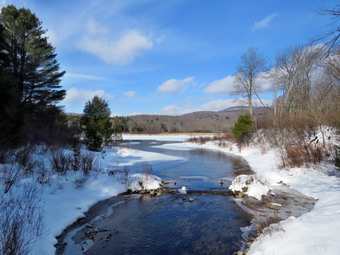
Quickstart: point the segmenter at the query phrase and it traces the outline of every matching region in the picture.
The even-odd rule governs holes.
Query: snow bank
[[[32,244],[30,254],[35,255],[45,254],[43,255],[56,254],[54,245],[58,242],[55,237],[61,234],[66,227],[78,219],[84,216],[84,214],[91,206],[97,202],[117,195],[129,189],[135,190],[146,189],[160,189],[161,179],[151,174],[144,174],[140,162],[148,162],[150,165],[164,161],[179,160],[184,160],[183,158],[165,155],[160,153],[147,152],[119,147],[120,148],[107,148],[102,152],[90,152],[82,150],[83,153],[92,154],[95,158],[95,167],[97,171],[90,171],[88,178],[84,178],[82,171],[68,171],[64,176],[53,173],[48,184],[37,184],[36,181],[38,173],[38,169],[30,176],[20,180],[17,186],[20,187],[20,182],[31,183],[35,185],[41,185],[43,188],[40,195],[40,199],[43,210],[43,222],[45,230],[41,236]],[[48,152],[38,148],[32,158],[38,162],[45,164],[48,169],[50,167]],[[112,175],[108,175],[108,171],[120,169],[121,166],[129,166],[130,172],[128,176],[118,172]],[[71,151],[66,150],[62,153],[71,155]],[[14,185],[12,194],[18,193]],[[137,172],[142,170],[142,174]]]
[[[187,143],[175,145],[178,146],[185,146],[188,148],[203,148],[221,151],[235,155],[241,156],[247,160],[251,168],[256,174],[256,178],[253,176],[239,176],[233,182],[230,188],[239,191],[243,191],[250,196],[260,199],[262,195],[267,193],[270,188],[281,185],[286,185],[304,194],[312,197],[318,199],[313,210],[305,214],[298,218],[291,217],[279,224],[280,231],[275,231],[270,234],[260,236],[253,244],[247,254],[250,255],[285,255],[289,254],[310,255],[317,255],[321,254],[334,255],[339,254],[340,244],[339,244],[340,214],[340,182],[339,177],[334,176],[330,176],[326,173],[334,172],[334,165],[325,163],[308,168],[278,169],[279,158],[273,149],[263,153],[258,148],[252,147],[245,148],[240,152],[235,145],[231,145],[227,148],[221,148],[212,142],[206,144],[200,145]]]
[[[47,231],[33,244],[31,254],[37,255],[42,254],[55,254],[54,244],[58,241],[54,238],[62,233],[63,229],[75,221],[79,218],[83,217],[85,212],[96,202],[119,194],[126,190],[125,186],[118,181],[115,177],[109,176],[105,173],[92,174],[86,181],[85,179],[82,187],[76,187],[75,182],[74,183],[76,175],[73,172],[64,177],[59,176],[54,179],[51,186],[47,186],[46,185],[41,197],[44,209],[44,217],[43,221]],[[81,181],[81,176],[78,175],[79,181]]]
[[[162,135],[149,135],[145,134],[141,135],[137,134],[123,134],[123,140],[147,140],[166,141],[183,142],[193,137],[201,137],[199,136],[208,137],[213,137],[213,135],[189,135],[191,134],[185,135],[178,135],[174,134]]]

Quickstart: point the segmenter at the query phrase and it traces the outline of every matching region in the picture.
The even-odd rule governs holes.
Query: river
[[[63,235],[62,242],[68,243],[63,252],[60,248],[57,254],[181,254],[230,254],[239,250],[241,243],[241,228],[250,225],[250,218],[240,209],[231,196],[223,195],[202,194],[198,193],[191,194],[167,194],[157,197],[152,197],[148,195],[127,195],[115,197],[98,203],[89,211],[85,220],[68,228]],[[243,158],[228,156],[224,153],[201,149],[192,149],[177,147],[169,147],[169,142],[149,141],[124,141],[124,145],[127,145],[134,149],[159,153],[183,158],[183,160],[165,162],[161,161],[152,164],[153,174],[171,182],[169,186],[175,188],[184,186],[189,190],[201,191],[216,190],[226,190],[231,180],[238,174],[252,173]],[[79,252],[76,247],[82,246],[83,252]],[[222,179],[225,184],[220,184]],[[190,203],[189,198],[194,201]]]

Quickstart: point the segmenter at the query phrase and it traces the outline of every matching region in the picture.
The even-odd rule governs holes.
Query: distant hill
[[[248,107],[242,106],[237,106],[235,107],[230,107],[220,111],[201,111],[184,114],[179,116],[159,115],[150,115],[144,114],[125,117],[129,120],[124,125],[129,132],[140,133],[185,132],[223,132],[230,131],[238,117],[240,115],[248,112]],[[261,107],[253,107],[253,115],[260,115],[266,112],[267,108]],[[80,114],[69,113],[68,115],[74,117],[80,117]]]
[[[248,107],[242,106],[238,106],[234,107],[230,107],[220,111],[201,111],[184,114],[179,116],[157,115],[139,115],[129,116],[128,126],[129,132],[145,132],[149,133],[170,132],[224,132],[232,128],[239,115],[248,112]],[[253,107],[253,115],[260,115],[266,113],[266,108],[262,107]]]
[[[245,113],[249,111],[249,108],[246,106],[236,106],[234,107],[230,107],[220,111],[218,112],[232,112]],[[265,107],[253,107],[253,114],[258,115],[265,113],[267,110],[267,108]]]

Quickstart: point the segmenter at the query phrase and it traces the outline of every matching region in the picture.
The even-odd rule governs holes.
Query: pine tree
[[[11,134],[11,138],[19,133],[19,131],[24,129],[25,123],[33,119],[51,105],[63,99],[65,95],[65,90],[62,90],[59,84],[61,78],[65,72],[59,71],[60,67],[56,59],[56,55],[54,47],[49,43],[44,35],[46,31],[42,29],[41,21],[28,9],[23,8],[17,9],[14,5],[10,5],[1,9],[0,16],[0,68],[1,72],[0,85],[0,99],[7,99],[1,103],[0,119],[2,122],[0,133],[11,126],[15,133]]]
[[[111,124],[110,115],[111,113],[107,102],[103,99],[96,96],[92,100],[87,102],[84,109],[83,114],[81,121],[85,135],[85,142],[87,145],[89,150],[95,151],[99,151],[103,142],[107,142],[111,137],[113,133],[112,122]]]
[[[236,140],[240,143],[247,143],[250,141],[253,128],[252,123],[252,119],[249,113],[244,115],[240,115],[232,130],[232,132]]]
[[[18,86],[20,99],[22,105],[34,104],[45,105],[59,101],[63,99],[65,95],[65,90],[61,90],[60,79],[65,72],[59,72],[59,65],[57,61],[54,47],[49,43],[44,35],[46,31],[42,29],[41,22],[29,9],[22,8],[18,9],[12,5],[2,8],[0,16],[0,21],[3,28],[3,34],[7,48],[7,53],[9,60],[9,65],[6,69],[14,76],[15,82],[14,86]]]

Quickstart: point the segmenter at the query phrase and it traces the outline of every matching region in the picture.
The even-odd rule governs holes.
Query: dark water
[[[95,245],[85,253],[95,255],[98,254],[230,254],[238,250],[241,234],[240,227],[249,225],[248,219],[244,216],[242,210],[235,205],[233,201],[224,195],[199,195],[190,197],[197,199],[193,202],[189,202],[187,197],[183,195],[172,195],[168,194],[160,197],[135,199],[131,199],[115,207],[112,212],[112,216],[98,222],[95,227],[119,231],[113,235],[108,242],[104,241],[106,232],[98,234],[95,239]]]
[[[239,250],[241,242],[241,232],[239,228],[250,225],[250,219],[236,204],[231,197],[224,195],[209,195],[168,194],[158,197],[151,197],[147,195],[134,195],[112,198],[103,203],[100,209],[94,209],[94,216],[90,222],[91,227],[102,229],[94,238],[94,244],[84,253],[89,255],[100,254],[230,254]],[[159,176],[164,180],[176,181],[176,187],[186,186],[190,190],[207,190],[211,188],[222,188],[218,181],[225,178],[232,178],[237,174],[249,172],[249,166],[241,159],[227,156],[221,153],[205,150],[174,150],[152,147],[165,142],[158,142],[144,141],[138,144],[133,143],[128,145],[136,149],[161,153],[185,158],[185,160],[153,163],[153,174]],[[75,243],[81,244],[85,237],[85,233],[90,230],[86,227],[82,229],[78,227],[79,231],[72,233]],[[71,249],[67,248],[65,254],[71,254]],[[189,198],[195,198],[194,202],[189,202]]]

